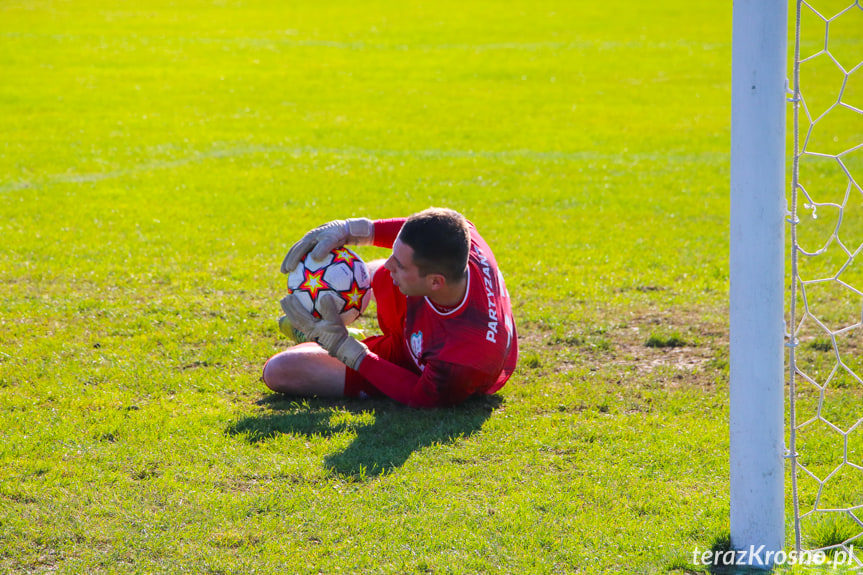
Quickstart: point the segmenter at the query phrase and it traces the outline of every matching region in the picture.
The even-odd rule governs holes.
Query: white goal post
[[[785,199],[785,147],[787,28],[788,0],[734,0],[733,11],[730,201],[730,521],[731,547],[738,550],[759,549],[776,552],[784,550],[784,385],[785,327],[784,323]]]

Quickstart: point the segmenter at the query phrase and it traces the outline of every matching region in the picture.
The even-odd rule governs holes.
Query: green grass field
[[[728,536],[727,332],[731,2],[656,2],[387,2],[138,1],[0,1],[0,573],[454,573],[654,573],[699,571],[692,553],[722,546]],[[523,349],[518,371],[499,395],[449,410],[414,411],[387,401],[296,400],[270,393],[258,379],[265,359],[288,345],[276,326],[285,278],[277,272],[285,251],[308,229],[336,217],[399,217],[435,204],[464,212],[494,248],[512,294]],[[848,410],[859,404],[860,390],[850,385]],[[385,252],[368,247],[359,253],[371,259]]]

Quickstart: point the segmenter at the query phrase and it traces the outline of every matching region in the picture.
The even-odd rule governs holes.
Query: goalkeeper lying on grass
[[[309,252],[321,254],[343,245],[374,245],[393,249],[390,258],[369,263],[381,334],[361,341],[350,337],[336,310],[335,301],[322,302],[322,319],[314,318],[292,294],[282,299],[282,308],[291,324],[315,342],[301,343],[271,357],[263,368],[263,380],[271,390],[292,395],[328,397],[355,397],[386,396],[413,407],[431,407],[456,404],[475,394],[492,394],[503,386],[515,368],[518,352],[516,328],[512,316],[509,296],[492,252],[471,223],[454,210],[432,208],[403,219],[372,221],[364,218],[334,221],[310,231],[289,250],[280,270],[287,274]]]

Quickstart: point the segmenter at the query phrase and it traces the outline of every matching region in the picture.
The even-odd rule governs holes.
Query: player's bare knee
[[[291,389],[291,354],[287,352],[283,352],[274,356],[268,360],[264,367],[262,375],[262,379],[266,386],[273,391],[284,393],[290,393]]]
[[[367,269],[368,269],[370,278],[374,278],[375,275],[379,269],[383,268],[386,259],[377,259],[367,263]],[[376,303],[377,299],[374,290],[370,288],[370,297],[369,301]]]
[[[299,394],[303,393],[304,381],[309,378],[310,358],[318,349],[316,345],[302,344],[288,349],[270,358],[265,365],[262,374],[262,380],[268,388],[279,393],[292,394]]]
[[[278,361],[277,356],[272,356],[265,364],[262,371],[261,379],[267,387],[274,391],[278,391],[274,387],[276,378],[275,373],[277,371],[276,364]]]

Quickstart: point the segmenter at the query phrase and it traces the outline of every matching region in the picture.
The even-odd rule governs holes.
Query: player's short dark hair
[[[470,233],[468,223],[464,216],[454,210],[443,208],[430,208],[409,216],[399,234],[400,240],[413,249],[413,263],[418,267],[421,277],[433,273],[441,274],[450,282],[458,282],[466,276],[470,246]]]

